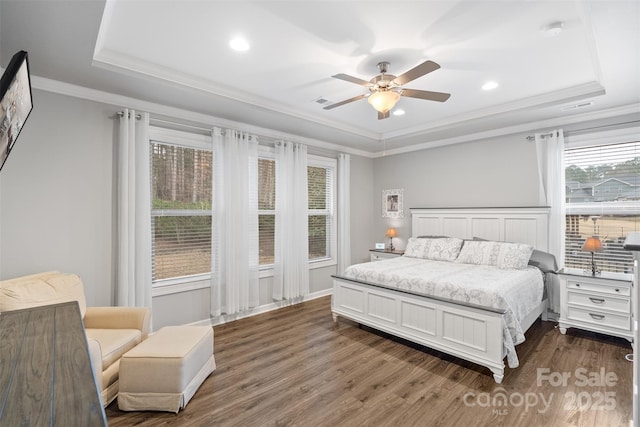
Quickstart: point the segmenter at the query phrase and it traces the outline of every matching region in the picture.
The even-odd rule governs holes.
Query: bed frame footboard
[[[470,307],[388,289],[340,278],[334,277],[333,285],[332,314],[334,322],[341,316],[371,327],[478,364],[490,369],[497,384],[501,383],[504,376],[504,356],[502,332],[503,319],[502,313]]]

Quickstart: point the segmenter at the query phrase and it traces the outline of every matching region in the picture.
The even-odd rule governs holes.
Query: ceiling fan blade
[[[400,94],[403,96],[440,102],[444,102],[450,98],[451,94],[447,93],[436,92],[419,90],[407,89],[403,89]]]
[[[349,82],[368,87],[372,84],[369,82],[356,77],[351,76],[346,74],[341,73],[331,76],[334,78],[340,79]]]
[[[383,113],[379,112],[378,113],[378,120],[380,120],[385,119],[390,117],[390,112]]]
[[[356,101],[366,97],[367,96],[363,94],[355,97],[332,104],[325,107],[323,107],[323,109],[328,110],[344,105],[348,103]]]
[[[394,82],[399,85],[403,85],[417,78],[439,69],[440,65],[432,61],[428,60],[402,74],[394,79]]]

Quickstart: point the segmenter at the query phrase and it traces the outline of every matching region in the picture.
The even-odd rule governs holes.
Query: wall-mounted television
[[[30,76],[27,51],[20,51],[14,55],[5,70],[0,81],[0,170],[1,170],[13,148],[23,126],[33,107]]]

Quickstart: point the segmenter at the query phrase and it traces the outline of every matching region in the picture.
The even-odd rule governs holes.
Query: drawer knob
[[[604,299],[600,298],[589,297],[590,300],[595,304],[602,304],[606,301]]]
[[[596,320],[602,320],[606,317],[603,315],[599,314],[589,313],[592,318]]]
[[[620,289],[616,288],[615,291],[616,292],[620,292]]]
[[[580,284],[578,283],[576,283],[576,287],[580,287]]]

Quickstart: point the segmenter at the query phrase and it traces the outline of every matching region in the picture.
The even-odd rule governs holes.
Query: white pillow
[[[418,258],[425,258],[426,252],[427,239],[417,238],[412,237],[408,239],[407,245],[404,252],[404,256]]]
[[[404,255],[410,257],[421,258],[442,261],[455,261],[459,254],[463,243],[463,240],[455,238],[409,238]]]
[[[463,239],[453,238],[437,238],[435,239],[423,239],[430,241],[427,248],[426,258],[431,260],[446,261],[452,262],[456,260],[460,253],[463,243]]]
[[[456,262],[461,263],[483,265],[489,265],[504,269],[523,269],[527,267],[530,258],[533,250],[532,246],[528,244],[485,241],[466,241],[461,250]]]

